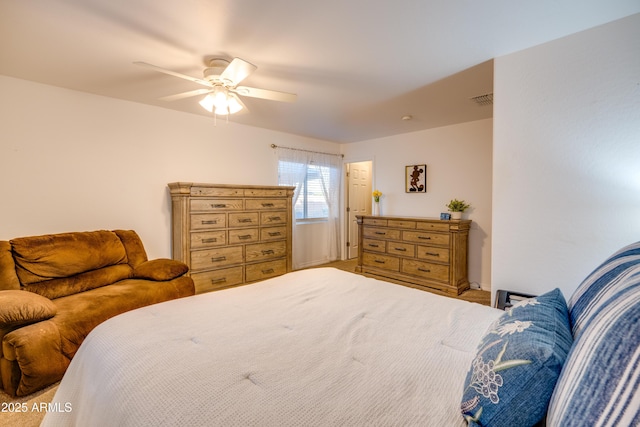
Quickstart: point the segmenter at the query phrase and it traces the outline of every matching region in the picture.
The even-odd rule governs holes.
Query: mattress
[[[294,272],[255,284],[166,302],[127,312],[102,323],[90,333],[71,362],[52,403],[63,410],[46,414],[42,426],[361,426],[466,426],[459,409],[465,376],[479,341],[488,326],[502,314],[500,310],[377,280],[330,268],[321,268]]]

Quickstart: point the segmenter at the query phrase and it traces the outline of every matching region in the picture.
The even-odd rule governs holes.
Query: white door
[[[348,214],[347,238],[348,252],[348,258],[351,259],[358,256],[358,231],[356,215],[370,215],[372,203],[372,179],[371,175],[372,165],[371,161],[352,163],[347,164],[347,170],[348,176],[347,180],[348,184],[347,210]]]

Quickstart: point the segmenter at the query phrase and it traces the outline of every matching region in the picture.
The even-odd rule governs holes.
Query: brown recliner
[[[22,396],[32,393],[60,380],[79,347],[89,332],[100,323],[118,314],[141,307],[195,294],[193,280],[185,275],[189,269],[183,262],[167,259],[148,260],[144,247],[136,232],[129,230],[106,231],[102,230],[17,238],[10,241],[0,241],[0,374],[2,387],[8,395]]]

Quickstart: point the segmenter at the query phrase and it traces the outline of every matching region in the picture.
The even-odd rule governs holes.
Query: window
[[[327,219],[329,215],[329,207],[327,201],[327,185],[330,181],[330,168],[326,166],[320,166],[312,164],[305,164],[286,161],[280,161],[278,169],[279,185],[288,185],[293,182],[299,189],[299,195],[295,201],[294,210],[296,219]]]
[[[276,154],[278,163],[278,185],[295,186],[293,198],[294,211],[292,232],[294,236],[294,246],[293,269],[298,269],[302,267],[301,257],[305,253],[296,249],[297,223],[316,221],[322,230],[321,235],[314,239],[314,244],[326,245],[327,260],[335,260],[339,258],[341,250],[340,219],[340,194],[343,165],[341,156],[339,155],[286,147],[276,147]],[[304,245],[312,242],[298,242]]]

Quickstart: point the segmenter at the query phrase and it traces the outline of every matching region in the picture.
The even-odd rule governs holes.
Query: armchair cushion
[[[7,290],[11,289],[16,290],[20,290],[20,283],[15,272],[15,264],[11,250],[11,244],[7,241],[0,241],[0,290]]]
[[[27,291],[13,290],[0,291],[0,328],[25,324],[46,320],[52,317],[56,314],[56,307],[52,301],[42,296]]]
[[[164,281],[171,280],[185,274],[188,270],[188,266],[180,261],[169,259],[154,259],[156,260],[147,261],[141,264],[134,269],[133,274],[134,278],[158,281]]]
[[[122,242],[114,232],[102,230],[100,231],[67,233],[19,238],[11,240],[17,275],[22,285],[26,285],[48,280],[71,276],[88,271],[118,264],[126,264],[128,260],[126,252]]]

